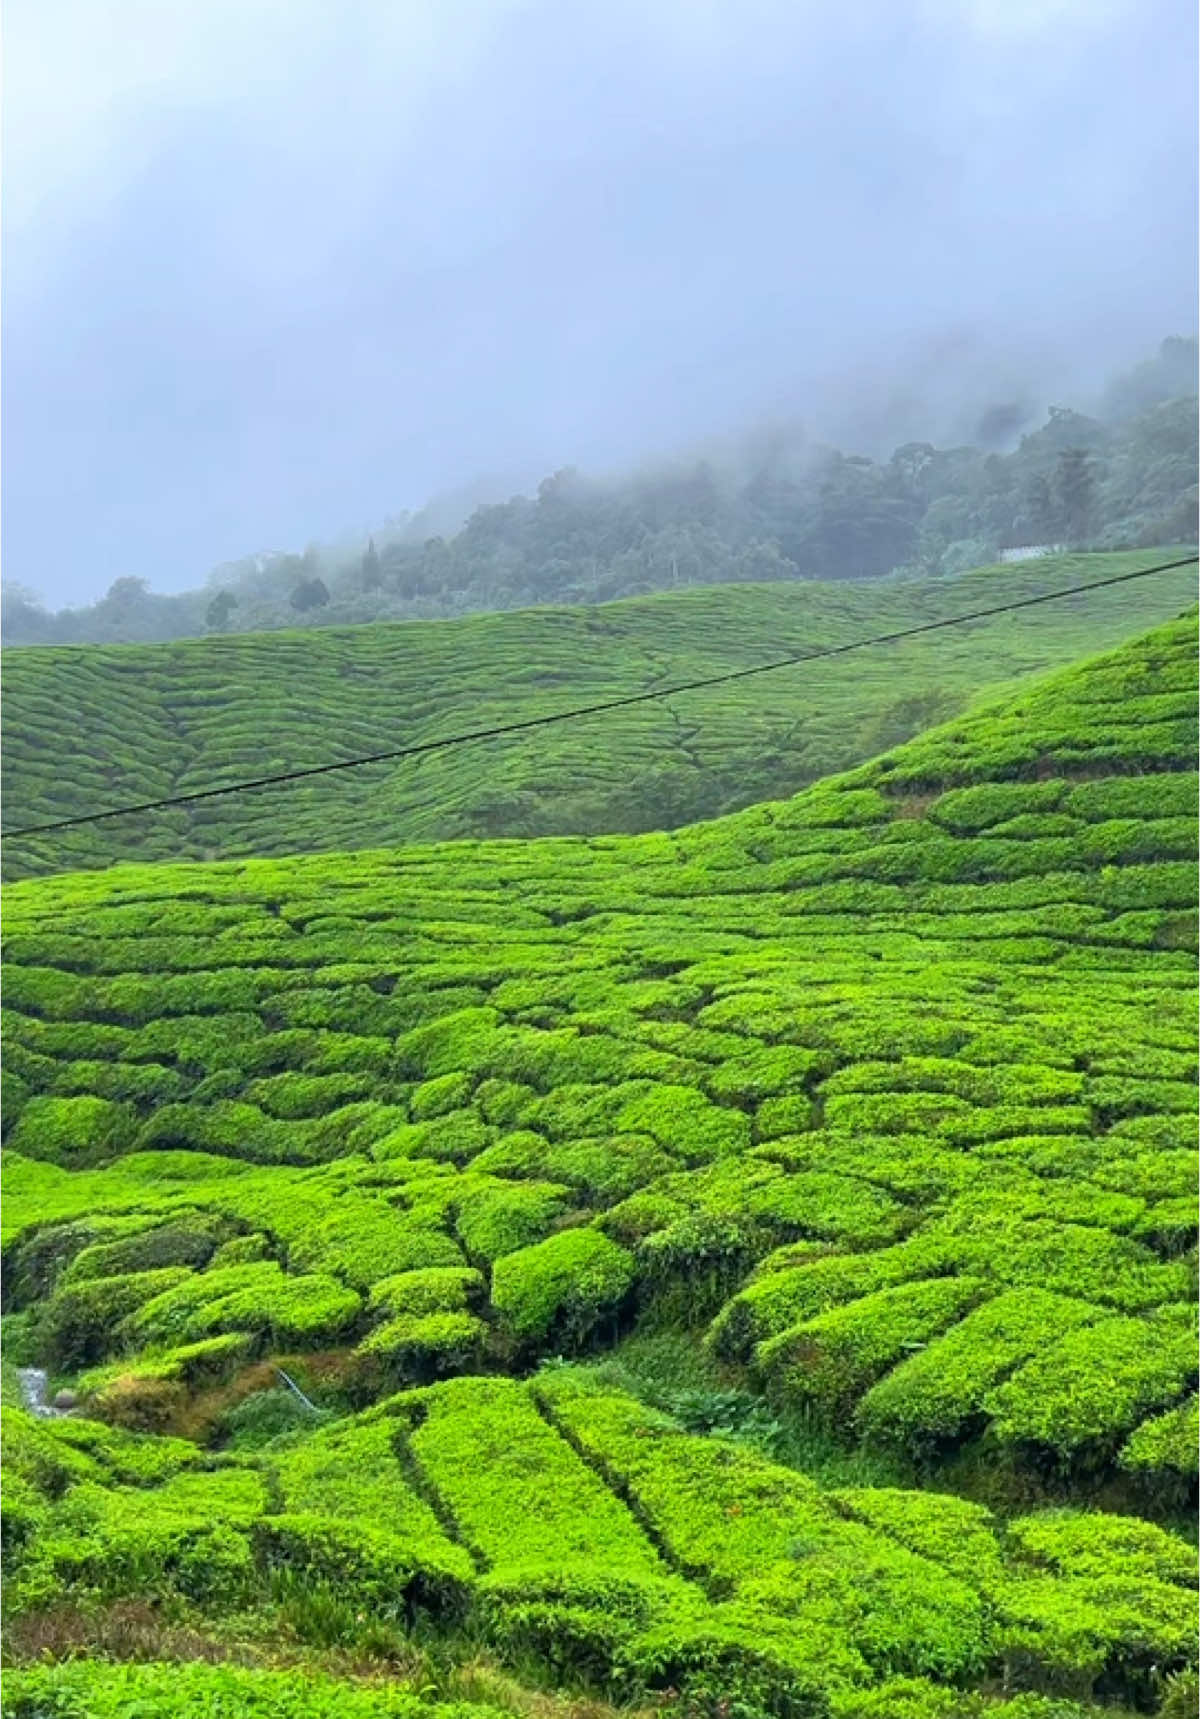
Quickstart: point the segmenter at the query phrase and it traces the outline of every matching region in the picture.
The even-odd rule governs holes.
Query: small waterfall
[[[68,1412],[54,1407],[47,1400],[48,1373],[44,1370],[37,1368],[18,1368],[17,1375],[26,1406],[33,1415],[44,1417],[58,1417]]]

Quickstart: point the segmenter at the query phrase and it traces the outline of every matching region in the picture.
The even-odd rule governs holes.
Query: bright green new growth
[[[129,867],[12,885],[7,904],[5,1256],[9,1352],[84,1393],[87,1412],[213,1442],[134,1438],[91,1420],[39,1421],[5,1408],[6,1568],[15,1619],[146,1595],[195,1626],[229,1628],[253,1605],[367,1618],[370,1627],[474,1642],[545,1679],[637,1702],[673,1686],[695,1702],[736,1692],[754,1716],[1059,1719],[1099,1693],[1150,1712],[1193,1657],[1195,1605],[1186,1546],[1152,1521],[1172,1521],[1194,1473],[1194,831],[1195,628],[1180,621],[789,800],[672,834],[416,849],[221,866]],[[621,1339],[632,1328],[711,1369],[712,1400],[655,1412],[579,1364],[502,1376]],[[837,1476],[835,1491],[775,1459],[816,1452]],[[277,1363],[319,1397],[318,1416],[284,1399]]]
[[[565,1230],[531,1247],[510,1253],[497,1262],[493,1276],[492,1299],[496,1311],[519,1339],[531,1341],[543,1348],[555,1340],[572,1349],[586,1340],[604,1318],[615,1318],[636,1277],[632,1255],[592,1229]]]
[[[269,1672],[230,1666],[159,1664],[100,1665],[78,1662],[6,1673],[3,1719],[128,1719],[133,1712],[171,1714],[174,1719],[496,1719],[496,1709],[472,1703],[427,1703],[419,1689],[359,1687],[308,1672]]]

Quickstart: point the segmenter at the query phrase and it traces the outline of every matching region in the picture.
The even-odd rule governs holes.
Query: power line
[[[675,685],[549,714],[326,764],[239,781],[235,783],[0,832],[0,839],[37,835],[147,811],[170,808],[235,793],[302,780],[378,762],[395,761],[472,742],[506,736],[729,683],[808,662],[832,658],[869,647],[881,645],[1125,583],[1194,564],[1200,557],[1191,555],[1182,559],[1096,580],[855,641]]]

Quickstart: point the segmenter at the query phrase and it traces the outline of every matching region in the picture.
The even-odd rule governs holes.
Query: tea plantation
[[[139,646],[31,648],[6,652],[5,822],[11,828],[391,749],[722,673],[1174,559],[1169,549],[1064,557],[925,582],[791,583],[704,588],[594,607],[533,610],[454,621],[311,630]],[[959,712],[981,693],[1109,647],[1176,613],[1191,597],[1195,572],[1187,568],[1016,614],[575,723],[168,811],[128,817],[3,846],[6,877],[127,860],[283,854],[468,836],[574,834],[672,827],[785,794],[866,759]]]
[[[669,1713],[690,1719],[1082,1719],[1083,1714],[1195,1710],[1196,1560],[1187,1529],[1196,1480],[1196,627],[1194,614],[1020,688],[793,797],[670,833],[504,841],[70,873],[7,889],[3,1221],[6,1357],[77,1391],[84,1414],[48,1421],[5,1407],[6,1715],[422,1715]],[[316,1401],[310,1414],[276,1368]]]

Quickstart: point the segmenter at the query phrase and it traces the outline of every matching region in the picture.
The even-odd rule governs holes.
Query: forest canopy
[[[795,424],[764,429],[721,456],[688,459],[604,481],[564,468],[543,479],[535,495],[477,507],[456,531],[435,533],[436,513],[399,516],[357,542],[254,555],[215,569],[204,587],[174,595],[156,594],[143,579],[118,576],[102,599],[88,607],[48,612],[33,591],[8,583],[2,597],[6,644],[149,641],[204,634],[442,616],[553,603],[587,603],[695,585],[799,579],[871,579],[897,572],[949,576],[1024,547],[1129,548],[1197,541],[1196,340],[1164,340],[1157,355],[1110,383],[1091,415],[1057,405],[1008,452],[995,449],[1016,418],[999,404],[981,418],[977,444],[947,448],[909,441],[880,461],[810,442]]]

